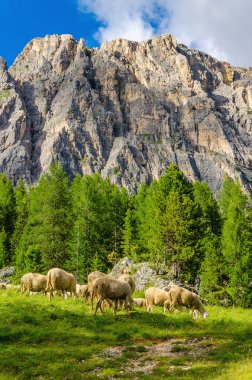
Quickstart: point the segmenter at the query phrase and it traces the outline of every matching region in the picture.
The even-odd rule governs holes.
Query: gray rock
[[[159,36],[140,43],[119,39],[102,45],[101,49],[87,49],[82,38],[78,43],[69,35],[52,35],[30,41],[8,71],[3,60],[0,60],[0,171],[5,171],[15,183],[21,177],[28,183],[37,182],[41,174],[45,172],[54,160],[60,161],[71,177],[78,172],[85,175],[100,171],[104,177],[110,177],[113,182],[135,191],[141,182],[149,183],[160,176],[171,163],[176,163],[190,180],[206,181],[215,192],[220,188],[225,173],[238,178],[246,189],[251,191],[252,175],[251,165],[252,155],[252,70],[232,67],[227,63],[219,61],[203,53],[178,44],[172,35]]]
[[[0,283],[4,283],[8,284],[12,282],[11,281],[8,277],[12,276],[13,272],[14,274],[15,267],[11,266],[12,267],[7,267],[0,269]]]

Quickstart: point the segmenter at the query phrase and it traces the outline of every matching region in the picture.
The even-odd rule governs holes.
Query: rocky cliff
[[[77,172],[88,174],[98,171],[105,177],[134,191],[141,182],[149,182],[160,175],[172,162],[177,163],[189,179],[206,181],[215,192],[220,186],[225,172],[233,178],[237,176],[246,188],[252,190],[252,69],[235,68],[208,55],[179,44],[172,35],[163,35],[140,43],[119,39],[102,45],[100,49],[88,49],[82,39],[78,42],[69,35],[52,35],[32,40],[16,59],[12,67],[8,70],[3,60],[0,60],[0,171],[6,171],[13,180],[24,178],[27,183],[34,183],[54,160],[60,160],[71,177]]]

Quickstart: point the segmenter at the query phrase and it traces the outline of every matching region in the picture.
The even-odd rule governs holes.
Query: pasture
[[[252,380],[252,309],[206,307],[210,315],[207,319],[193,320],[190,315],[183,313],[163,315],[162,308],[155,307],[153,315],[148,313],[143,309],[135,308],[127,318],[123,309],[116,316],[112,316],[112,310],[106,310],[104,315],[93,317],[90,305],[76,299],[62,299],[58,296],[50,303],[49,299],[39,295],[28,296],[12,290],[0,290],[0,380],[21,379],[58,379],[62,380],[87,379],[154,379],[213,380]]]

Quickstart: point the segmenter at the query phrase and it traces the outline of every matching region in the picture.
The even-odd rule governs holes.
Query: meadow
[[[106,310],[104,314],[93,317],[90,305],[78,299],[62,299],[58,296],[50,303],[49,299],[39,295],[27,296],[12,290],[0,290],[0,380],[21,379],[59,379],[64,380],[83,379],[159,379],[208,380],[252,380],[252,309],[208,307],[209,318],[195,320],[189,315],[185,313],[163,315],[162,308],[155,308],[151,315],[141,308],[135,308],[128,318],[123,310],[113,317],[112,310]]]

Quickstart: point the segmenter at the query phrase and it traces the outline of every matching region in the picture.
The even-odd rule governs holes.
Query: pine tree
[[[171,190],[166,200],[166,209],[163,215],[162,219],[164,234],[163,238],[165,246],[165,257],[167,262],[173,270],[175,277],[185,280],[192,280],[197,272],[199,264],[197,254],[197,228],[196,230],[197,223],[196,212],[194,203],[187,194],[181,194],[177,191]]]
[[[72,257],[72,264],[76,263],[78,278],[85,280],[89,272],[98,265],[100,269],[106,271],[109,266],[113,256],[119,258],[122,252],[121,245],[122,231],[128,200],[128,196],[126,191],[111,184],[109,180],[102,179],[100,175],[97,173],[92,176],[87,176],[82,178],[78,176],[74,179],[72,187],[74,221],[72,231],[71,247]]]
[[[233,181],[229,178],[226,178],[224,182],[222,190],[220,194],[220,204],[223,216],[222,246],[222,250],[224,258],[224,274],[228,280],[228,284],[233,291],[235,302],[243,305],[252,303],[252,297],[247,298],[252,274],[252,253],[252,212],[251,199],[243,192],[239,183]]]
[[[14,190],[14,192],[16,203],[16,218],[14,230],[11,241],[11,249],[15,258],[16,252],[26,224],[27,223],[28,213],[28,193],[23,181],[24,180],[20,180]]]
[[[5,174],[0,174],[0,267],[13,263],[13,260],[11,248],[11,238],[14,231],[14,226],[16,217],[15,208],[15,200],[13,186],[11,182]]]
[[[201,263],[200,275],[202,292],[207,293],[215,289],[220,285],[220,281],[223,262],[221,254],[221,243],[220,239],[222,226],[220,212],[218,204],[207,184],[196,181],[193,186],[194,188],[194,197],[195,203],[198,208],[198,221],[199,239],[199,247]]]
[[[176,165],[172,164],[160,178],[158,181],[156,180],[152,182],[149,188],[142,187],[143,189],[136,197],[136,218],[138,223],[137,234],[137,244],[139,245],[141,257],[151,261],[159,262],[163,262],[166,256],[167,247],[165,241],[165,233],[163,216],[166,211],[167,203],[167,198],[172,191],[175,191],[179,194],[186,195],[190,198],[193,198],[192,185],[190,184]]]
[[[30,191],[30,199],[28,211],[28,219],[19,245],[17,249],[17,257],[16,261],[19,268],[24,271],[46,271],[50,268],[55,267],[65,267],[66,263],[69,258],[69,245],[71,221],[71,198],[69,181],[62,167],[56,162],[50,168],[48,173],[42,176],[37,186],[33,187]]]
[[[126,213],[123,232],[122,243],[123,252],[126,257],[130,257],[131,258],[136,262],[138,261],[137,250],[137,245],[135,239],[135,228],[134,223],[135,225],[135,221],[133,218],[133,213],[131,208],[128,208],[127,212]]]

